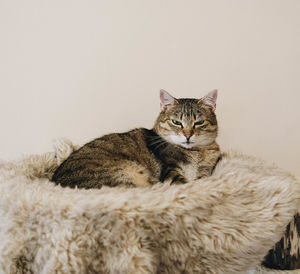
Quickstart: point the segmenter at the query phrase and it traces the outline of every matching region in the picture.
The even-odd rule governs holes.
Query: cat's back
[[[64,186],[68,186],[78,184],[78,180],[82,180],[90,176],[96,177],[95,174],[100,174],[105,175],[106,171],[110,172],[121,163],[125,161],[132,161],[143,165],[150,169],[157,169],[157,165],[151,153],[147,147],[147,140],[151,131],[144,128],[138,128],[136,129],[122,133],[114,133],[102,136],[86,144],[71,154],[56,170],[52,178],[53,181]]]
[[[127,157],[130,157],[134,155],[144,155],[149,153],[147,146],[147,139],[150,131],[144,128],[137,128],[128,132],[120,133],[114,133],[105,135],[90,142],[85,145],[78,150],[74,152],[71,156],[78,157],[84,155],[90,155],[95,158],[106,158],[109,154],[109,157],[115,155]]]

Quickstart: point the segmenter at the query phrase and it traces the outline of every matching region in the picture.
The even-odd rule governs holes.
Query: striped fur
[[[299,214],[296,214],[293,219],[287,227],[284,235],[282,239],[270,250],[268,254],[265,258],[263,262],[264,266],[269,268],[281,270],[291,270],[300,269],[300,218]]]
[[[153,129],[138,128],[124,133],[113,133],[91,141],[72,153],[57,169],[51,180],[65,187],[92,188],[99,188],[103,185],[109,186],[144,187],[160,182],[166,182],[180,184],[207,176],[211,174],[220,156],[220,150],[215,140],[217,136],[218,127],[215,112],[216,90],[201,99],[176,99],[164,91],[161,91],[161,101],[162,109],[156,121]],[[174,121],[179,122],[181,126],[175,125]],[[167,100],[162,96],[167,96]]]

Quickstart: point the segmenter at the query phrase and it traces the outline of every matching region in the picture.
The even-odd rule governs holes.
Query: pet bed
[[[258,159],[235,153],[225,153],[211,177],[181,185],[158,184],[150,188],[131,188],[71,189],[54,185],[49,179],[57,166],[75,148],[69,141],[62,141],[56,148],[56,152],[28,157],[16,162],[0,162],[0,273],[9,273],[169,273],[173,274],[180,273],[244,273],[257,267],[269,250],[282,236],[286,227],[298,210],[300,194],[299,181],[291,175],[273,166],[268,165]],[[269,273],[260,268],[256,273]]]

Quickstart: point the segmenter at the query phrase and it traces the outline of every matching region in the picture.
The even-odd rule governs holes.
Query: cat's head
[[[160,100],[161,112],[155,123],[154,128],[155,132],[170,143],[175,144],[188,149],[199,148],[207,146],[213,143],[217,137],[218,127],[215,113],[217,94],[217,90],[213,90],[201,99],[176,99],[167,92],[161,89],[160,94]]]

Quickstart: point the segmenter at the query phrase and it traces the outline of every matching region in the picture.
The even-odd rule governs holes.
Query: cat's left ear
[[[216,108],[216,103],[218,92],[217,90],[214,90],[210,92],[205,96],[198,101],[201,102],[211,107],[214,112]]]
[[[168,107],[173,106],[176,102],[177,104],[177,100],[166,91],[162,89],[160,91],[160,103],[161,111],[165,111]]]

